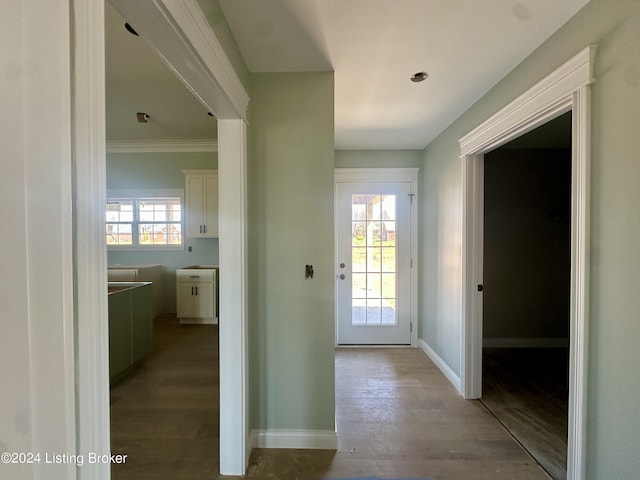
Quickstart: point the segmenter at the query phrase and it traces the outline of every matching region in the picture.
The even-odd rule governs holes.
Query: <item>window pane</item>
[[[107,245],[132,245],[131,225],[129,224],[107,224]]]
[[[112,200],[107,202],[106,215],[106,220],[109,222],[133,222],[133,205],[132,201],[122,200]]]
[[[367,315],[366,324],[381,324],[381,301],[378,299],[375,300],[367,300]]]
[[[352,272],[366,272],[366,247],[352,247]]]
[[[381,219],[386,220],[396,220],[396,210],[395,206],[396,200],[396,195],[382,195],[381,211]]]
[[[382,271],[390,273],[396,271],[396,251],[395,247],[381,247],[382,262],[381,260],[382,266]]]
[[[367,271],[372,272],[381,272],[381,249],[373,247],[367,247]]]
[[[366,229],[366,222],[352,222],[352,246],[361,246],[365,245]]]
[[[381,275],[382,281],[381,287],[382,298],[389,299],[394,299],[396,296],[396,284],[395,286],[396,275],[393,273],[386,273]]]
[[[352,276],[352,298],[366,298],[366,274],[354,273]]]
[[[375,273],[367,273],[367,298],[371,299],[376,298],[381,298],[381,274]]]

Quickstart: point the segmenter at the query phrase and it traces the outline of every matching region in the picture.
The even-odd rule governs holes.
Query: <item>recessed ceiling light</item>
[[[127,31],[132,34],[136,36],[140,36],[139,35],[135,30],[129,23],[125,22],[124,26]]]
[[[427,79],[429,75],[426,72],[422,71],[423,72],[418,72],[412,75],[410,78],[411,81],[416,83],[421,82]]]

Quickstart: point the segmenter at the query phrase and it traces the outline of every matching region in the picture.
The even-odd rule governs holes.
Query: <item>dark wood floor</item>
[[[483,349],[483,396],[482,401],[555,480],[566,480],[568,388],[568,349]]]
[[[255,449],[251,457],[247,478],[265,480],[319,479],[361,477],[495,480],[548,480],[548,476],[480,402],[463,400],[434,364],[418,349],[343,349],[336,351],[336,408],[338,435],[338,450],[277,450]],[[218,478],[219,405],[217,331],[215,326],[190,325],[180,326],[174,318],[156,320],[155,351],[142,368],[112,389],[112,453],[128,454],[127,464],[112,466],[113,480],[209,480]]]
[[[156,318],[154,326],[154,351],[141,367],[111,390],[111,435],[112,453],[128,454],[126,464],[112,466],[112,479],[117,480],[189,480],[217,479],[219,470],[219,416],[218,329],[216,325],[180,325],[175,317]]]

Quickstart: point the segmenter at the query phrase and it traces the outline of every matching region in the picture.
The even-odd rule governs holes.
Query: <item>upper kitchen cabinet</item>
[[[219,236],[218,221],[218,175],[217,170],[211,169],[200,169],[196,170],[181,170],[185,176],[186,237],[197,238],[216,238]]]

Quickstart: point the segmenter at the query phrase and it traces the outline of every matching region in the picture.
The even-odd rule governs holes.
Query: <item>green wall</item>
[[[184,189],[184,176],[180,169],[196,169],[217,168],[217,153],[212,152],[190,153],[111,153],[107,155],[106,173],[107,177],[107,189]],[[192,246],[192,253],[186,250],[172,251],[134,250],[130,251],[108,250],[108,265],[123,264],[127,265],[146,264],[162,264],[164,268],[163,286],[164,294],[163,313],[176,313],[176,298],[175,269],[196,264],[218,264],[218,239],[186,239],[185,246]]]
[[[333,246],[334,90],[334,73],[276,73],[252,75],[252,84],[249,165],[249,279],[250,283],[249,330],[251,416],[251,429],[302,429],[335,430],[334,369],[334,250]],[[314,266],[315,277],[306,281],[304,277],[306,263]]]
[[[588,45],[598,44],[595,62],[595,83],[592,87],[592,144],[590,332],[588,393],[587,478],[608,480],[636,478],[640,469],[640,456],[636,453],[640,440],[640,417],[637,406],[640,395],[640,376],[632,371],[638,360],[640,289],[640,223],[637,213],[640,209],[640,190],[637,185],[640,177],[640,136],[637,132],[640,119],[640,4],[637,0],[593,0],[502,81],[440,135],[424,152],[424,186],[423,205],[424,231],[421,335],[456,373],[460,372],[461,201],[461,169],[458,140],[509,102]]]
[[[422,152],[418,150],[336,150],[335,155],[335,166],[338,168],[386,168],[393,167],[397,168],[406,167],[422,167]]]

